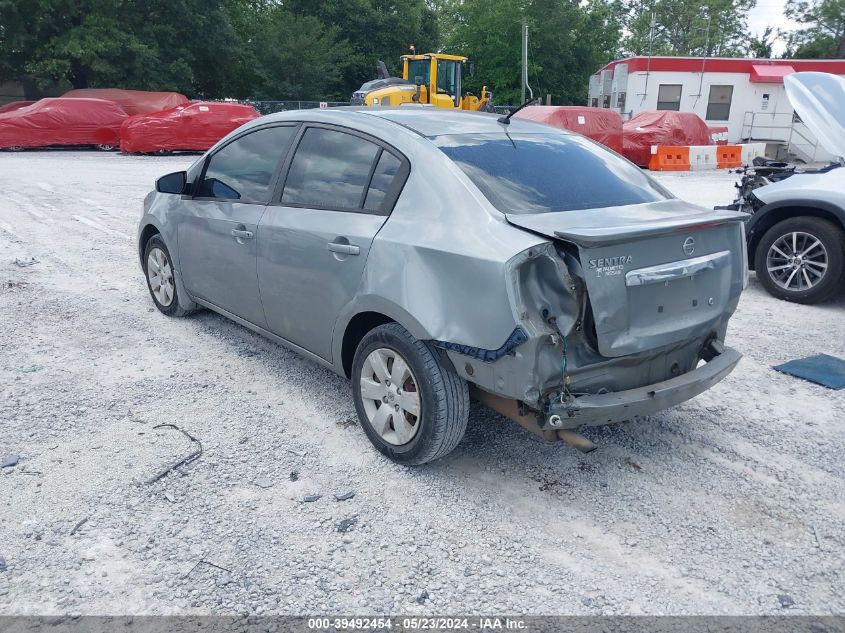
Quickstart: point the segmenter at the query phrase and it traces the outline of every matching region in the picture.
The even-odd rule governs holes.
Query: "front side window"
[[[679,111],[681,99],[682,85],[676,84],[660,84],[658,92],[657,110]]]
[[[620,110],[624,110],[626,101],[626,94],[625,92],[621,92],[617,94],[617,106]]]
[[[430,61],[426,59],[421,60],[408,60],[408,80],[412,83],[416,83],[416,77],[422,77],[422,84],[426,86],[429,84],[430,70]]]
[[[322,128],[309,128],[305,132],[292,160],[284,188],[282,203],[307,207],[337,210],[362,210],[364,206],[375,162],[382,154],[381,147],[360,137],[334,130]]]
[[[271,183],[277,167],[282,157],[286,154],[297,128],[290,126],[280,126],[257,130],[238,138],[210,156],[204,176],[197,191],[196,197],[230,200],[252,203],[265,203],[269,201]]]
[[[459,166],[494,206],[504,213],[519,214],[534,214],[637,204],[669,199],[672,195],[628,161],[580,136],[564,134],[468,134],[439,136],[433,139],[441,150]]]
[[[443,94],[448,94],[454,96],[457,90],[457,62],[448,60],[439,60],[437,66],[437,92]]]
[[[725,121],[729,120],[733,86],[729,85],[712,85],[710,89],[706,116],[706,120]]]

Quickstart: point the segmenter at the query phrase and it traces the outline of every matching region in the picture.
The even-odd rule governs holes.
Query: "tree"
[[[788,56],[799,58],[845,58],[845,0],[788,0],[785,9],[786,16],[806,27],[788,34]]]
[[[432,7],[424,0],[326,0],[318,2],[311,0],[286,0],[283,5],[295,15],[315,18],[328,27],[337,29],[336,34],[339,40],[346,43],[345,56],[340,62],[342,94],[346,99],[366,81],[374,78],[377,60],[384,60],[391,71],[397,74],[399,55],[408,54],[410,45],[415,45],[418,52],[436,51],[438,47],[437,17]]]
[[[157,90],[177,89],[191,97],[346,100],[362,83],[374,77],[376,60],[383,60],[398,75],[398,58],[414,44],[418,52],[439,51],[462,53],[477,61],[477,74],[466,79],[465,88],[478,92],[483,82],[495,91],[498,103],[515,103],[519,100],[521,81],[521,24],[524,18],[530,27],[529,78],[536,95],[552,94],[554,103],[584,103],[590,74],[618,55],[625,0],[51,0],[0,0],[0,81],[30,77],[45,85],[57,83],[75,87],[118,87]]]
[[[753,36],[749,38],[747,49],[747,53],[750,57],[766,59],[773,57],[773,46],[776,36],[774,27],[768,25],[762,34],[758,37]]]
[[[739,56],[746,50],[748,37],[747,32],[747,13],[755,4],[755,0],[629,0],[628,9],[629,16],[625,25],[629,34],[624,41],[625,50],[636,55],[651,54],[658,55],[703,56]],[[649,38],[652,15],[654,15],[655,25],[650,45]]]
[[[226,0],[147,0],[143,2],[116,0],[0,0],[0,79],[15,79],[27,74],[43,85],[57,83],[79,88],[94,87],[120,87],[144,89],[178,90],[194,95],[219,94],[237,63],[238,49],[227,13]]]
[[[327,27],[314,16],[296,16],[280,4],[263,7],[252,15],[241,15],[242,20],[236,20],[236,28],[244,50],[244,61],[236,77],[231,77],[231,90],[234,97],[270,100],[298,99],[305,100],[331,100],[348,98],[342,80],[350,50],[345,41],[340,41],[337,27]]]
[[[496,102],[500,104],[518,104],[521,94],[521,25],[524,17],[529,27],[529,84],[538,98],[550,93],[555,104],[580,104],[586,101],[589,76],[605,63],[616,57],[620,30],[621,4],[595,0],[582,4],[575,0],[442,0],[438,5],[445,51],[470,57],[476,64],[475,76],[467,79],[464,86],[477,94],[483,84],[493,90]]]

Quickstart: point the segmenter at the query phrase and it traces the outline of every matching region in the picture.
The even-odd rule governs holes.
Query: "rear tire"
[[[769,229],[762,237],[756,249],[754,262],[758,280],[770,294],[777,298],[804,304],[814,304],[829,300],[842,288],[845,277],[845,231],[828,220],[810,216],[802,216],[781,221]]]
[[[443,457],[456,447],[465,433],[469,412],[468,388],[466,382],[458,376],[448,359],[441,356],[440,351],[417,339],[395,322],[374,328],[364,336],[355,353],[352,370],[353,398],[361,425],[373,445],[383,454],[399,464],[420,465]]]

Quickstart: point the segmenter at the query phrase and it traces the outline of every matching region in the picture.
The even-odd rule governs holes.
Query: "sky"
[[[757,0],[756,6],[749,12],[748,23],[750,32],[756,36],[761,36],[766,27],[770,25],[777,29],[792,30],[800,25],[786,18],[783,11],[786,0]],[[773,51],[776,56],[782,54],[785,48],[785,42],[779,38],[773,45]]]

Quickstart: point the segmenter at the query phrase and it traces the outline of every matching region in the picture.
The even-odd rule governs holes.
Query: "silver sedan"
[[[746,276],[740,213],[707,210],[677,200],[631,163],[581,136],[521,120],[412,106],[394,109],[360,108],[290,112],[259,118],[228,135],[186,171],[163,176],[146,199],[138,233],[138,252],[154,304],[167,316],[183,316],[199,308],[209,308],[349,378],[361,426],[378,451],[403,464],[421,464],[446,455],[460,442],[466,426],[471,395],[547,439],[563,439],[587,451],[591,444],[574,432],[579,426],[612,422],[655,412],[688,399],[715,384],[735,367],[740,355],[723,344],[728,319],[736,307]]]

